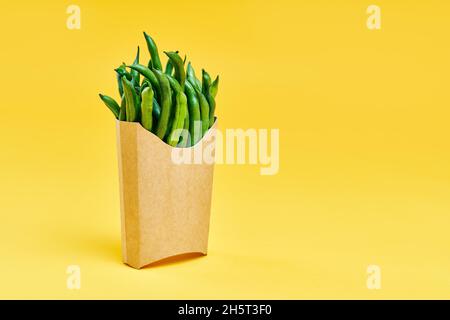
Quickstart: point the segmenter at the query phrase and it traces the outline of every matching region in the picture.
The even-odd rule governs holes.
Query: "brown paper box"
[[[154,262],[169,257],[186,253],[207,253],[213,174],[214,165],[205,163],[199,164],[177,164],[172,161],[171,155],[173,148],[145,129],[138,123],[117,121],[117,136],[121,205],[122,251],[123,262],[137,269]],[[214,139],[213,130],[209,130],[202,139],[190,149],[202,148],[215,143]],[[216,121],[212,129],[218,125]]]

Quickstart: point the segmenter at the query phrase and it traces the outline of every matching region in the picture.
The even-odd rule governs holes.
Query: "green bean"
[[[151,85],[149,81],[146,77],[143,77],[143,79],[141,83],[141,93],[143,89],[148,86],[152,86]]]
[[[138,119],[137,108],[137,104],[136,93],[131,82],[129,81],[124,77],[123,76],[122,81],[126,103],[126,120],[129,122],[134,122]]]
[[[215,98],[217,94],[218,90],[219,80],[219,76],[217,76],[215,80],[212,83],[210,87],[210,89],[209,91],[213,98]]]
[[[162,71],[162,67],[158,52],[158,50],[156,44],[152,38],[147,34],[144,31],[144,36],[147,44],[148,50],[151,56],[152,66],[156,69]]]
[[[180,136],[184,127],[184,123],[187,112],[187,99],[183,91],[179,91],[176,96],[176,105],[172,127],[170,134],[168,136],[167,143],[172,146],[177,146],[180,139]]]
[[[136,71],[138,70],[131,69],[130,73],[132,77],[132,82],[134,87],[139,86],[140,78],[139,72]],[[134,61],[133,64],[139,64],[139,61],[140,49],[138,45],[137,49],[137,53]]]
[[[210,92],[211,84],[211,79],[208,73],[203,69],[202,70],[202,91],[206,98],[208,102],[209,106],[209,127],[211,127],[214,123],[215,104],[215,100],[213,96]]]
[[[152,117],[153,101],[153,91],[151,87],[145,87],[142,92],[141,113],[141,122],[143,127],[149,131],[153,130],[152,129],[153,121]]]
[[[172,102],[170,85],[166,75],[160,71],[154,68],[155,75],[158,80],[160,87],[161,92],[160,96],[161,108],[161,114],[157,125],[157,129],[156,134],[160,139],[164,139],[167,132],[168,123],[171,112],[171,106]]]
[[[176,79],[169,75],[167,75],[167,78],[172,89],[175,93],[177,93],[181,91],[181,87],[179,83]]]
[[[202,91],[205,96],[207,96],[208,92],[209,92],[209,88],[211,84],[211,79],[209,74],[203,69],[202,70]]]
[[[195,90],[199,101],[201,118],[202,124],[202,136],[208,131],[209,127],[209,105],[207,100],[200,90],[198,88],[194,87]]]
[[[114,99],[110,97],[105,95],[99,94],[99,95],[101,99],[104,103],[113,113],[117,120],[119,117],[120,107]]]
[[[180,135],[185,138],[185,132],[178,132],[185,128],[187,133],[189,133],[189,121],[188,119],[186,125],[186,117],[189,119],[189,114],[187,104],[180,104],[180,97],[176,98],[181,92],[185,96],[184,99],[188,100],[182,90],[180,85],[176,79],[168,75],[167,77],[169,81],[171,87],[174,93],[175,99],[175,109],[174,116],[172,122],[169,126],[171,129],[171,133],[168,139],[171,139],[173,133],[175,135],[171,143],[176,145],[174,140],[176,139],[180,140]],[[186,145],[186,141],[182,140],[184,141],[180,141],[180,146],[182,147]],[[185,118],[181,119],[178,117],[183,117],[183,113]],[[180,110],[180,108],[184,108],[186,110]],[[181,115],[179,114],[181,111]]]
[[[159,97],[160,91],[160,85],[158,80],[153,71],[146,67],[142,65],[138,64],[134,64],[127,67],[132,68],[130,69],[135,70],[141,74],[149,80],[153,89],[155,89]]]
[[[124,77],[124,75],[127,79],[127,80],[131,81],[132,79],[132,77],[130,73],[125,69],[126,65],[123,65],[120,67],[113,70],[115,71],[121,76],[119,77]]]
[[[175,70],[175,78],[179,83],[181,87],[181,90],[184,91],[184,85],[186,77],[186,73],[185,73],[183,61],[179,55],[175,52],[163,52],[167,55],[171,62]]]
[[[121,98],[121,103],[119,116],[119,120],[122,121],[126,121],[126,101],[124,93]]]
[[[170,60],[171,59],[167,60],[166,66],[165,69],[165,74],[168,75],[172,75],[173,70],[173,66]]]
[[[184,122],[183,131],[181,135],[182,139],[182,147],[188,147],[191,145],[190,132],[190,117],[188,109],[188,102],[186,105],[186,109]]]
[[[154,124],[153,127],[156,127],[156,124],[159,119],[161,112],[161,108],[158,103],[154,96],[153,101],[153,106],[152,110],[153,120]]]
[[[122,76],[118,73],[120,72],[116,72],[116,76],[118,84],[118,88],[120,96],[124,95],[123,94],[123,88],[122,84],[121,79]]]
[[[191,145],[195,145],[202,137],[202,127],[197,124],[201,124],[200,106],[198,98],[194,88],[190,82],[186,80],[185,87],[185,92],[187,97],[189,110],[189,121],[190,119],[189,129],[191,141]]]
[[[201,90],[201,82],[196,78],[194,69],[193,68],[190,62],[189,61],[187,68],[187,78],[190,83],[199,90]]]
[[[213,97],[210,95],[209,95],[207,100],[208,100],[210,108],[209,123],[209,127],[211,127],[214,125],[215,119],[215,111],[216,103],[214,97]]]
[[[126,76],[128,80],[130,80],[132,79],[131,74],[129,74],[126,70],[126,66],[127,65],[123,64],[121,66],[113,70],[115,71],[117,76],[118,86],[120,96],[124,95],[123,94],[123,89],[121,79],[124,76]]]
[[[214,123],[215,119],[215,107],[216,105],[214,97],[208,92],[207,97],[206,96],[209,106],[209,127],[212,127]]]

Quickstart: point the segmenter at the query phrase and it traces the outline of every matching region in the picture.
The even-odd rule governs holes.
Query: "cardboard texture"
[[[171,155],[173,148],[145,129],[138,123],[117,121],[117,134],[121,205],[122,254],[124,263],[134,268],[139,268],[162,259],[180,254],[197,252],[207,254],[212,189],[214,164],[177,164],[172,161]],[[211,130],[209,130],[201,140],[190,149],[204,148],[216,142]],[[212,130],[218,125],[216,120]]]

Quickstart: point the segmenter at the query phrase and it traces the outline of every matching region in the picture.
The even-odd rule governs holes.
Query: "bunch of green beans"
[[[219,75],[212,81],[210,76],[203,68],[201,80],[198,79],[190,62],[186,63],[186,56],[183,60],[177,51],[164,52],[168,59],[163,71],[156,43],[149,35],[144,32],[146,42],[150,57],[146,65],[140,63],[140,51],[138,47],[136,56],[133,63],[129,65],[124,63],[115,69],[120,97],[120,104],[110,96],[100,94],[101,99],[119,121],[138,122],[147,130],[153,133],[165,142],[174,147],[187,147],[195,145],[215,122],[215,99],[218,91]]]

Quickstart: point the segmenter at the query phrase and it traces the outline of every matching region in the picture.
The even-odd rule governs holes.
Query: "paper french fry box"
[[[142,127],[140,123],[117,121],[117,133],[121,210],[122,254],[124,263],[135,268],[141,268],[156,261],[173,256],[186,253],[198,253],[207,254],[212,188],[214,163],[195,163],[180,163],[173,160],[173,152],[182,149],[169,146],[155,135]],[[181,148],[186,152],[201,154],[202,150],[208,146],[214,148],[215,142],[214,131],[217,125],[217,120],[214,125],[197,144],[189,148]]]

